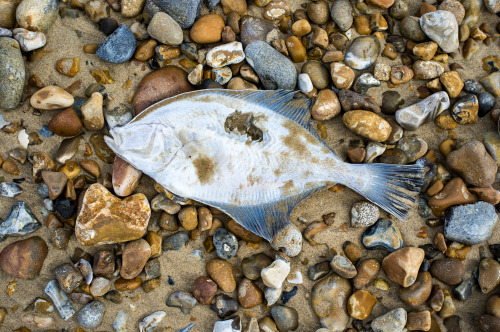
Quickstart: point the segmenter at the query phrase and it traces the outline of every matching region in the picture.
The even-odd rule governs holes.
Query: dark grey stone
[[[483,117],[486,115],[495,107],[496,101],[494,96],[487,92],[482,92],[480,93],[479,93],[477,97],[478,97],[479,108],[478,113],[479,117]]]
[[[241,28],[240,35],[241,41],[244,48],[252,42],[257,40],[265,42],[267,34],[275,28],[272,22],[261,18],[258,18],[251,16],[246,15],[241,18],[240,24]]]
[[[318,280],[327,275],[331,270],[330,264],[329,261],[323,261],[311,266],[308,270],[308,278],[314,281]]]
[[[451,207],[448,209],[444,219],[444,234],[446,239],[470,245],[477,244],[485,241],[490,237],[491,233],[497,222],[498,218],[495,208],[492,204],[480,201],[480,202]]]
[[[168,296],[166,303],[167,306],[172,307],[176,307],[180,309],[183,314],[189,314],[194,307],[197,303],[197,301],[193,296],[188,293],[181,291],[176,291]]]
[[[136,41],[134,36],[130,29],[126,25],[122,24],[110,35],[102,42],[98,46],[96,53],[98,57],[107,62],[114,63],[122,63],[130,59],[133,55],[135,51],[136,45]]]
[[[276,305],[271,308],[271,314],[273,319],[277,326],[280,331],[292,331],[297,329],[298,325],[298,315],[297,310],[291,307]]]
[[[220,319],[223,319],[235,313],[238,309],[238,301],[235,299],[225,294],[221,293],[216,296],[214,301],[210,304],[210,308],[217,314]]]
[[[265,89],[271,90],[280,89],[293,90],[295,87],[297,79],[297,72],[294,65],[288,58],[281,54],[268,44],[262,41],[253,41],[245,48],[246,60],[256,72],[260,79]]]
[[[181,0],[183,1],[175,0],[147,0],[146,4],[143,11],[143,16],[146,23],[149,23],[153,16],[158,12],[164,12],[170,15],[174,20],[178,22],[183,30],[192,26],[201,11],[202,0]]]
[[[467,93],[476,94],[476,95],[480,93],[483,89],[480,83],[473,79],[469,79],[464,82],[464,89]]]
[[[178,232],[171,235],[164,237],[162,243],[162,249],[163,251],[172,250],[178,250],[182,248],[189,239],[187,232]]]
[[[400,232],[394,224],[388,219],[379,219],[376,223],[365,231],[362,236],[362,243],[366,248],[371,250],[376,249],[384,249],[392,252],[397,250],[403,247],[403,240]]]
[[[221,258],[226,260],[231,258],[235,256],[237,252],[239,247],[238,245],[238,241],[235,235],[224,228],[218,228],[213,237],[213,243],[215,247],[217,255]]]
[[[351,27],[353,23],[352,6],[349,0],[336,0],[331,7],[330,12],[332,19],[339,27],[343,31],[347,31]]]
[[[206,3],[208,8],[211,9],[215,8],[220,2],[220,0],[207,0]]]

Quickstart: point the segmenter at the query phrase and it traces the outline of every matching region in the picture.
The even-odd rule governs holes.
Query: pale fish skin
[[[418,191],[422,181],[422,167],[418,165],[392,165],[378,164],[356,165],[345,163],[322,141],[312,127],[310,116],[310,99],[298,96],[295,92],[282,90],[263,91],[202,90],[183,94],[162,101],[150,107],[124,126],[109,130],[112,137],[105,137],[107,145],[119,156],[151,177],[168,191],[177,196],[188,198],[219,208],[249,230],[271,241],[277,233],[289,223],[289,215],[297,203],[319,190],[339,182],[353,189],[400,218],[405,218],[414,193]],[[253,138],[235,129],[230,132],[225,125],[228,117],[234,118],[236,112],[253,115],[253,125],[262,131]]]

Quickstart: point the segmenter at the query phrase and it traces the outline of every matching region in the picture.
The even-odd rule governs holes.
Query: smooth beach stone
[[[371,111],[375,113],[381,113],[381,108],[371,97],[357,93],[353,91],[346,89],[341,89],[338,93],[338,97],[342,107],[342,110],[346,112],[353,110],[366,110]]]
[[[215,312],[216,312],[219,318],[223,319],[233,314],[238,311],[239,306],[237,300],[225,294],[221,293],[216,296],[214,301],[210,304],[210,308]]]
[[[122,200],[112,195],[105,187],[100,184],[93,184],[88,188],[83,197],[81,207],[76,220],[75,230],[75,234],[79,242],[85,245],[94,245],[104,243],[108,243],[125,242],[137,239],[143,236],[146,230],[151,213],[149,202],[143,194],[136,194],[128,197]],[[107,202],[107,206],[102,206],[102,202]]]
[[[76,319],[79,325],[87,329],[96,329],[101,325],[106,309],[105,305],[101,302],[96,300],[89,303],[82,308],[76,315]]]
[[[24,201],[19,201],[13,204],[8,215],[4,221],[0,225],[0,238],[5,239],[6,236],[20,236],[29,234],[37,230],[42,226],[40,222],[32,212],[28,205]]]
[[[377,276],[380,270],[381,265],[379,261],[373,258],[368,258],[370,259],[365,259],[361,261],[357,264],[357,273],[353,280],[353,286],[357,289],[361,289],[367,286],[372,283]]]
[[[331,270],[330,263],[327,261],[323,261],[311,266],[308,270],[308,276],[310,280],[316,281],[327,275]]]
[[[77,289],[81,285],[83,281],[83,277],[81,273],[70,263],[65,263],[58,266],[54,269],[54,274],[59,284],[59,287],[66,293],[71,293]]]
[[[276,324],[279,331],[292,331],[298,329],[299,320],[299,316],[297,310],[291,307],[276,305],[271,308],[271,315],[273,319]]]
[[[264,297],[262,292],[259,287],[256,286],[251,280],[244,278],[238,286],[237,294],[239,303],[241,307],[245,309],[249,309],[259,305],[263,303],[263,299]]]
[[[455,15],[449,11],[441,10],[427,13],[420,18],[420,24],[422,29],[427,36],[438,44],[442,50],[448,53],[455,52],[458,48],[459,44],[458,37],[458,26]]]
[[[215,14],[207,14],[209,15],[202,16],[194,23],[190,31],[190,37],[192,41],[201,44],[205,44],[214,43],[220,41],[222,37],[222,33],[224,29],[225,25],[224,21],[221,15]]]
[[[478,95],[483,89],[480,83],[477,81],[473,79],[469,79],[464,82],[464,90],[468,93],[474,94]]]
[[[419,18],[412,16],[407,16],[401,20],[399,27],[402,36],[413,41],[418,43],[426,41],[426,35],[422,29],[420,23]]]
[[[397,147],[405,152],[406,156],[407,156],[410,163],[414,162],[420,158],[426,153],[428,149],[428,145],[426,141],[421,138],[417,136],[408,136],[401,138],[398,142]]]
[[[377,300],[372,294],[367,291],[363,290],[356,290],[349,298],[347,306],[348,312],[350,316],[354,318],[359,320],[363,320],[367,318],[371,314],[373,307],[377,302]]]
[[[252,42],[257,40],[261,41],[266,42],[267,36],[274,28],[274,26],[272,22],[268,20],[261,18],[250,16],[245,14],[241,19],[240,23],[241,27],[240,37],[244,48]]]
[[[297,77],[297,72],[292,62],[288,58],[281,54],[268,44],[266,42],[258,41],[252,41],[245,49],[246,60],[255,71],[259,77],[260,80],[265,88],[270,90],[279,89],[286,89],[291,90],[295,88]]]
[[[172,307],[176,307],[180,309],[183,314],[189,314],[194,307],[196,306],[197,302],[197,300],[191,295],[185,292],[181,291],[176,291],[168,296],[166,303],[167,306]]]
[[[230,263],[225,260],[218,258],[216,258],[209,261],[206,266],[207,273],[212,280],[217,284],[222,291],[227,292],[233,292],[236,288],[236,283],[232,268]]]
[[[139,323],[139,331],[154,331],[159,324],[161,324],[163,318],[168,314],[164,311],[157,311],[142,319]],[[190,326],[194,325],[194,323],[193,323],[188,326]],[[189,332],[189,330],[185,331],[183,332]],[[182,329],[176,332],[180,331],[182,332]]]
[[[353,22],[352,7],[351,3],[347,0],[338,0],[333,3],[331,7],[330,12],[333,21],[337,24],[341,31],[347,31],[351,27]]]
[[[9,29],[14,28],[16,21],[16,9],[21,0],[2,0],[0,3],[0,25],[1,29],[5,29],[3,30],[10,31]],[[7,35],[3,34],[4,36],[10,37],[12,35]]]
[[[362,73],[355,82],[353,89],[358,93],[362,94],[366,94],[368,90],[372,87],[377,87],[381,85],[381,82],[374,77],[371,73]]]
[[[362,243],[364,247],[371,250],[380,249],[384,249],[392,252],[402,248],[404,244],[403,241],[402,235],[397,226],[392,223],[389,219],[379,219],[376,224],[372,226],[365,231],[362,236]]]
[[[407,320],[407,313],[405,309],[401,308],[397,308],[390,311],[383,315],[376,318],[372,320],[371,324],[371,328],[372,328],[374,332],[401,332],[404,330]]]
[[[38,276],[43,266],[46,257],[48,253],[48,249],[47,245],[43,239],[37,236],[33,236],[26,239],[13,242],[5,247],[0,254],[0,267],[5,273],[14,278],[25,279],[33,279]]]
[[[186,0],[182,1],[174,0],[148,0],[142,13],[146,22],[149,22],[157,12],[164,12],[171,16],[180,25],[182,29],[186,29],[192,26],[200,12],[202,4],[202,0]]]
[[[164,237],[162,241],[162,249],[163,251],[174,250],[179,250],[188,242],[189,238],[188,234],[185,232],[178,232],[171,235]]]
[[[486,8],[492,13],[497,14],[499,11],[500,13],[500,1],[496,0],[485,0],[484,3]]]
[[[450,206],[465,204],[475,203],[477,201],[475,196],[469,192],[464,182],[460,177],[456,177],[449,181],[440,192],[432,197],[428,202],[433,214],[438,217],[441,217]]]
[[[207,53],[206,58],[206,64],[213,68],[217,68],[225,66],[242,62],[245,58],[245,54],[243,50],[242,43],[235,41],[233,42],[217,46],[213,48]]]
[[[441,281],[446,284],[451,285],[458,285],[463,281],[463,277],[465,272],[465,268],[463,264],[459,259],[446,257],[439,259],[433,261],[429,270],[433,277]]]
[[[391,132],[391,127],[389,123],[381,117],[372,112],[363,110],[351,110],[353,111],[346,112],[343,117],[343,121],[346,126],[347,127],[359,135],[370,139],[377,142],[382,142],[386,141],[389,136]]]
[[[122,266],[120,270],[120,274],[122,278],[130,280],[138,276],[144,267],[144,266],[151,255],[151,248],[149,244],[146,240],[142,239],[137,240],[133,241],[126,244],[123,250],[122,259]]]
[[[478,282],[482,293],[486,294],[490,292],[497,287],[500,283],[500,263],[494,259],[490,258],[482,259],[479,265],[479,269]]]
[[[492,185],[495,180],[495,176],[497,172],[497,166],[495,161],[488,153],[484,145],[479,141],[469,141],[460,147],[460,148],[449,153],[447,157],[447,162],[451,170],[458,173],[466,182],[474,186],[481,187],[486,187]]]
[[[396,120],[400,126],[407,130],[415,130],[424,124],[433,120],[443,111],[449,108],[450,102],[447,93],[442,91],[435,93],[423,100],[417,103],[396,111]]]
[[[50,85],[52,86],[47,86],[41,89],[36,92],[31,96],[30,101],[31,106],[37,109],[42,110],[52,110],[64,108],[69,107],[73,105],[75,100],[73,96],[65,90],[55,85]]]
[[[57,0],[22,0],[16,10],[16,20],[20,27],[32,31],[36,31],[47,32],[57,18],[59,11],[59,4]]]
[[[136,46],[136,42],[135,37],[128,27],[126,25],[122,24],[110,35],[102,42],[99,45],[95,54],[104,61],[117,64],[122,63],[130,59],[133,55],[135,51]]]
[[[112,181],[113,189],[116,195],[123,197],[128,196],[136,189],[138,185],[142,175],[142,171],[138,170],[128,163],[116,155],[113,165]]]
[[[18,41],[20,46],[23,51],[28,52],[45,46],[46,42],[46,35],[42,32],[35,32],[31,31],[21,28],[17,28],[13,30],[13,34],[14,38]]]
[[[465,16],[465,9],[463,5],[460,2],[456,0],[446,0],[439,4],[438,9],[451,12],[455,17],[458,25],[460,25],[462,22]]]
[[[351,279],[356,276],[357,272],[355,267],[349,259],[341,255],[337,254],[333,258],[330,263],[330,265],[333,271],[342,277],[349,279]]]
[[[174,45],[180,45],[183,40],[183,35],[182,30],[178,23],[170,16],[164,12],[157,12],[153,17],[151,21],[148,26],[147,30],[150,36],[155,39],[159,42],[163,44]]]
[[[361,70],[365,69],[371,66],[377,60],[380,50],[380,42],[375,38],[371,36],[362,36],[355,38],[348,48],[344,60],[347,65],[354,69]]]
[[[300,230],[292,222],[290,224],[278,232],[271,243],[271,247],[276,250],[284,251],[286,255],[290,257],[294,257],[298,255],[302,250],[302,234]]]
[[[424,303],[428,299],[431,294],[432,288],[432,278],[430,272],[422,271],[424,272],[419,272],[416,280],[414,284],[409,287],[405,288],[401,287],[399,290],[399,296],[402,301],[410,305],[415,307],[420,305]]]
[[[500,72],[493,72],[488,75],[481,78],[480,81],[486,91],[492,94],[493,96],[498,97],[500,96]]]
[[[235,235],[224,228],[218,228],[213,237],[213,243],[215,247],[217,255],[221,258],[226,260],[231,258],[235,256],[238,250],[238,241]]]
[[[120,126],[124,125],[131,121],[133,117],[131,110],[127,107],[119,107],[121,106],[110,109],[106,108],[104,111],[104,116],[107,123],[110,129]]]
[[[286,260],[280,256],[278,256],[273,263],[266,267],[261,270],[261,276],[262,280],[266,286],[271,288],[278,289],[282,287],[282,283],[284,282],[290,271],[290,262]]]
[[[493,205],[485,202],[480,201],[476,203],[456,206],[449,208],[445,215],[444,224],[444,234],[446,239],[469,245],[478,244],[487,240],[490,236],[497,222],[498,218]]]
[[[121,13],[123,17],[129,18],[138,16],[141,12],[146,1],[147,0],[122,0],[121,3]]]
[[[6,37],[0,37],[0,109],[4,109],[8,110],[16,108],[19,104],[21,100],[24,88],[25,76],[25,69],[24,62],[19,45],[14,39]]]
[[[406,247],[397,250],[385,257],[382,263],[382,266],[386,274],[390,280],[404,287],[410,287],[416,280],[420,266],[424,259],[425,253],[422,249],[413,247]]]
[[[132,102],[136,116],[145,109],[155,103],[166,98],[174,96],[178,94],[191,91],[194,89],[187,79],[187,73],[179,67],[173,66],[167,66],[149,73],[142,78],[135,92]]]
[[[469,94],[464,96],[457,99],[450,112],[453,119],[459,124],[475,124],[478,120],[479,105],[477,95]]]
[[[314,285],[311,292],[311,303],[314,311],[318,317],[322,326],[334,331],[343,331],[349,322],[349,316],[346,309],[349,296],[351,292],[351,286],[348,280],[335,274],[331,274]]]
[[[479,106],[478,113],[479,117],[484,117],[495,107],[496,101],[494,96],[487,92],[482,92],[478,94],[477,99],[478,97]]]
[[[379,210],[377,206],[369,202],[358,202],[352,205],[351,212],[351,227],[359,228],[360,227],[367,227],[373,225],[378,220],[379,216]]]

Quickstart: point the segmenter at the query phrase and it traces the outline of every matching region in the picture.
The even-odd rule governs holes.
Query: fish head
[[[178,151],[183,145],[174,128],[163,123],[130,123],[122,127],[116,127],[111,129],[109,133],[111,137],[105,135],[105,142],[116,154],[136,168],[151,176],[162,171],[170,162]]]

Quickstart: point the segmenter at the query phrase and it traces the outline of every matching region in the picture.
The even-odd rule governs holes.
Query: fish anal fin
[[[219,209],[234,219],[238,223],[246,229],[263,238],[271,242],[277,234],[289,224],[290,220],[290,214],[297,204],[304,199],[308,197],[321,188],[305,191],[304,193],[273,202],[258,205],[244,206],[223,203],[209,202],[203,202]]]

